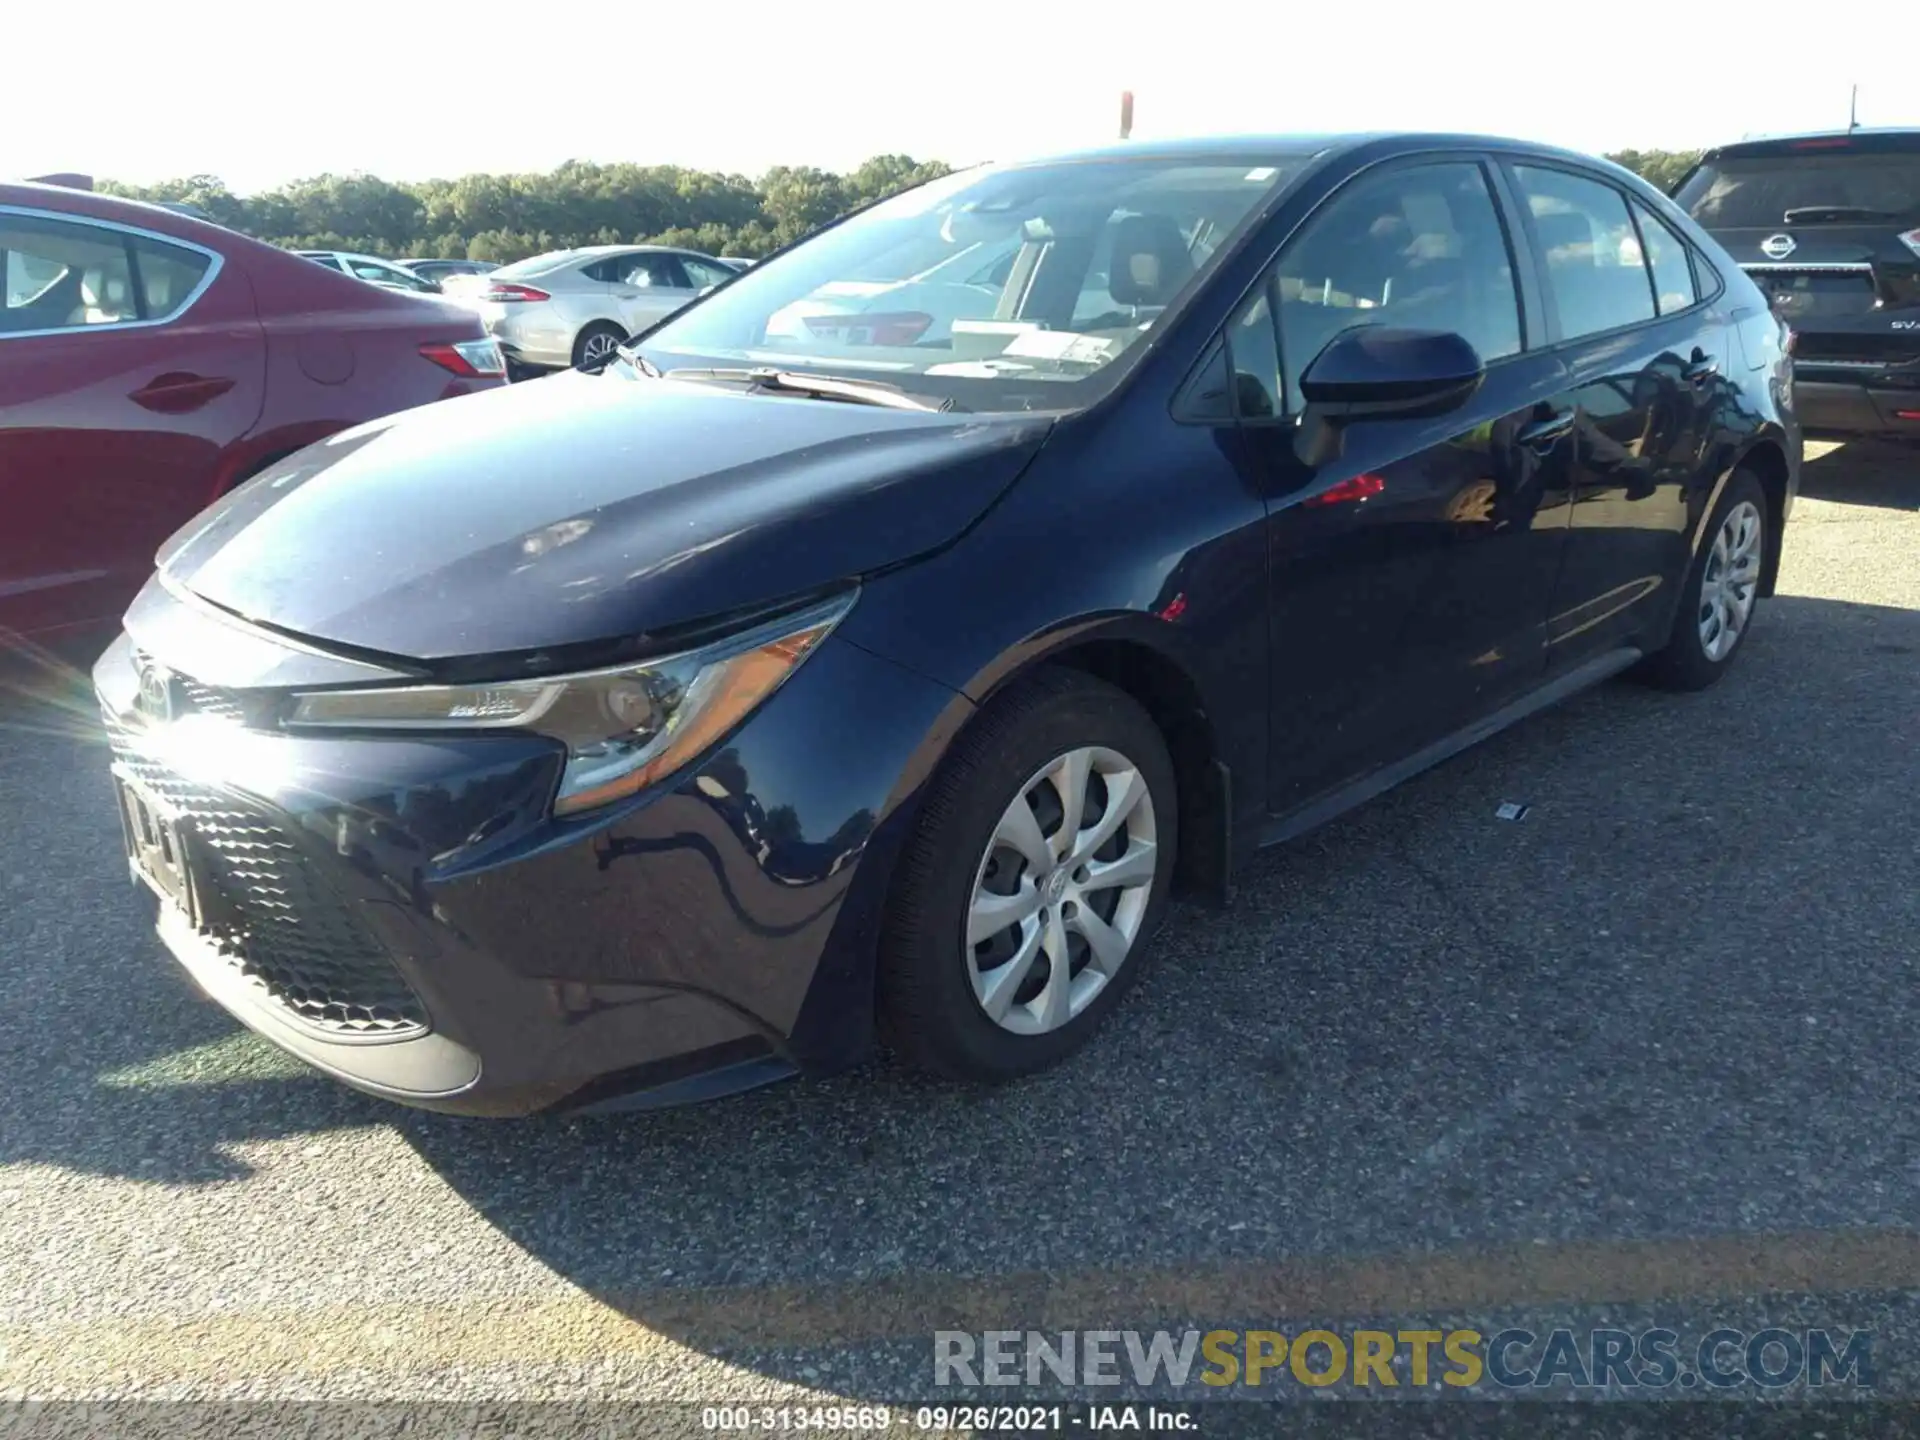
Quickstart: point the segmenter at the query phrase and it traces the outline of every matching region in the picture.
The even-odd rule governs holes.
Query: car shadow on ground
[[[1917,909],[1911,887],[1884,884],[1887,857],[1914,853],[1915,717],[1897,704],[1920,676],[1920,612],[1787,597],[1774,602],[1739,669],[1711,693],[1680,698],[1615,684],[1521,727],[1251,867],[1232,911],[1177,910],[1160,936],[1156,966],[1089,1049],[1057,1071],[1000,1091],[951,1087],[883,1066],[673,1113],[502,1126],[411,1117],[399,1122],[412,1147],[495,1226],[559,1274],[653,1330],[796,1384],[813,1372],[798,1348],[1037,1319],[1051,1294],[1287,1255],[1353,1255],[1439,1247],[1905,1224],[1914,1194],[1908,1117],[1864,1140],[1853,1118],[1860,1095],[1913,1095],[1902,1060]],[[1533,804],[1523,823],[1494,819],[1508,798]]]
[[[1801,494],[1805,497],[1848,504],[1912,511],[1920,509],[1920,444],[1870,440],[1853,440],[1836,447],[1809,441],[1809,453],[1802,466]]]

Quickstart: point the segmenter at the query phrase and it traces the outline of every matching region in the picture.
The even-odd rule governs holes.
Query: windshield
[[[708,300],[650,333],[640,348],[659,368],[765,366],[867,376],[974,410],[1076,407],[1106,390],[1227,245],[1306,159],[1300,156],[1249,163],[1143,158],[992,167],[962,172],[897,196],[744,273]]]
[[[1920,154],[1835,154],[1827,150],[1804,153],[1730,157],[1702,164],[1682,185],[1674,198],[1700,225],[1712,229],[1775,227],[1786,223],[1787,212],[1825,208],[1871,213],[1834,217],[1836,221],[1906,217],[1920,212]],[[1819,223],[1818,216],[1795,216],[1795,223]]]

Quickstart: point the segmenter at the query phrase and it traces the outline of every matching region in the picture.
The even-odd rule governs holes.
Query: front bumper
[[[195,913],[162,898],[157,930],[170,951],[212,998],[269,1041],[357,1088],[404,1103],[457,1113],[501,1115],[609,1104],[677,1103],[799,1072],[824,1073],[861,1059],[872,1038],[872,952],[891,864],[907,822],[899,779],[956,699],[950,691],[831,638],[722,748],[660,790],[584,819],[556,822],[547,813],[562,757],[556,744],[538,736],[300,736],[244,726],[213,687],[186,681],[186,714],[163,726],[139,718],[136,641],[123,635],[98,662],[94,677],[120,775],[177,817],[196,896]],[[193,674],[193,656],[158,655],[176,673]]]

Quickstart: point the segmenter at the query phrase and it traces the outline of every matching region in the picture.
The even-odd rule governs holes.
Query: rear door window
[[[681,289],[690,288],[676,259],[670,255],[644,254],[627,258],[621,262],[620,283],[641,288],[654,288]]]
[[[1549,292],[1558,311],[1562,338],[1569,340],[1653,319],[1657,309],[1639,237],[1632,223],[1624,194],[1609,184],[1565,171],[1517,165],[1514,172],[1522,195],[1532,215],[1536,240],[1544,260]]]
[[[693,257],[679,257],[681,266],[694,286],[701,287],[721,284],[731,279],[738,273],[726,267]]]
[[[81,328],[130,322],[144,318],[125,233],[82,223],[0,213],[0,269],[4,269],[4,308],[0,308],[0,335]]]

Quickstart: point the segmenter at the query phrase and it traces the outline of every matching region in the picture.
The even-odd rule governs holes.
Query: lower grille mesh
[[[115,757],[133,779],[177,813],[195,851],[196,881],[214,890],[204,905],[206,933],[227,960],[289,1012],[312,1025],[338,1033],[397,1035],[427,1029],[422,1003],[344,901],[312,873],[310,864],[281,827],[219,792],[181,776],[132,749],[119,734],[113,736]]]

